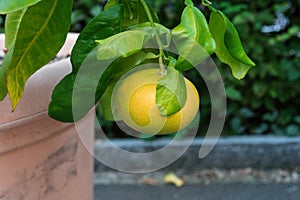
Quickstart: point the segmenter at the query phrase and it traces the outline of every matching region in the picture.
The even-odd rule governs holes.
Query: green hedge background
[[[228,66],[223,65],[214,57],[216,63],[222,75],[225,84],[228,101],[227,102],[227,118],[224,130],[222,135],[258,135],[269,134],[293,136],[300,135],[300,0],[273,0],[261,1],[239,0],[225,0],[221,1],[213,1],[214,7],[221,9],[232,21],[240,34],[241,39],[246,51],[251,59],[258,65],[251,69],[246,77],[242,81],[235,80],[232,76]],[[75,0],[72,21],[71,31],[80,32],[89,20],[101,11],[106,0]],[[158,13],[162,23],[171,29],[180,22],[180,14],[184,7],[183,0],[148,0],[148,3],[152,5]],[[196,72],[192,70],[187,75],[197,86],[201,96],[201,118],[199,126],[199,135],[205,134],[210,117],[210,101],[205,85]],[[99,115],[105,131],[110,137],[125,137],[114,123],[103,121]],[[207,11],[201,5],[199,0],[193,2],[207,15]],[[0,18],[0,31],[3,31],[4,20],[2,15]]]

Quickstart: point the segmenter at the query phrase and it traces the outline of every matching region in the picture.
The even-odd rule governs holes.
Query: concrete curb
[[[300,167],[300,137],[287,137],[265,136],[242,136],[240,137],[221,137],[215,147],[205,158],[201,159],[198,156],[200,148],[204,140],[203,138],[198,138],[194,139],[193,143],[181,157],[173,163],[165,168],[163,169],[168,171],[173,170],[180,169],[184,171],[190,171],[202,169],[213,168],[232,169],[248,167],[259,169],[272,169],[277,168],[288,169],[292,169],[296,167]],[[164,139],[160,139],[152,141],[144,141],[136,139],[114,139],[110,141],[121,148],[131,152],[150,152],[154,150],[162,148],[170,142],[170,140]],[[107,143],[97,139],[95,146],[95,154],[98,154],[104,151],[109,153],[111,150]],[[101,172],[112,169],[104,165],[100,161],[95,161],[95,172]],[[173,148],[182,148],[179,146],[184,145],[184,141],[181,143],[176,143]],[[128,158],[128,162],[130,162],[130,158]]]

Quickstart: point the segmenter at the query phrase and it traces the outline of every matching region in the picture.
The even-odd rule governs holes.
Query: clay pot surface
[[[58,200],[62,199],[69,200],[93,200],[93,158],[91,154],[94,142],[94,112],[92,111],[83,119],[75,125],[72,123],[62,123],[52,119],[48,115],[47,110],[51,97],[52,91],[57,83],[67,74],[71,71],[71,65],[69,58],[45,66],[32,76],[27,83],[25,87],[25,91],[22,99],[14,112],[11,112],[11,104],[8,95],[0,104],[0,200]],[[78,35],[70,33],[65,44],[58,55],[64,55],[69,54],[76,40]],[[0,50],[4,45],[4,35],[0,35]],[[79,137],[78,131],[85,134]]]

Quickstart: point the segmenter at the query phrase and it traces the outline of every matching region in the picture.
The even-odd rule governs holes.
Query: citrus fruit
[[[195,87],[188,79],[184,78],[187,91],[187,97],[186,102],[182,109],[176,113],[168,116],[162,116],[160,113],[156,103],[156,87],[158,80],[163,77],[159,73],[161,69],[155,68],[148,68],[133,72],[120,81],[117,85],[113,99],[119,117],[130,127],[142,133],[151,134],[165,134],[174,133],[184,128],[193,120],[197,113],[199,106],[199,96]]]

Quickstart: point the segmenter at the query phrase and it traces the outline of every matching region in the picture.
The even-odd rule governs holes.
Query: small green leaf
[[[174,57],[170,56],[167,58],[171,61],[169,61],[168,66],[174,68],[176,64],[177,61]]]
[[[37,3],[42,0],[1,0],[0,13],[1,14],[5,14],[19,10],[33,5]]]
[[[148,52],[146,55],[146,59],[155,59],[159,58],[159,55],[154,54],[153,52]]]
[[[106,39],[97,41],[98,44],[97,49],[97,59],[100,60],[104,60],[116,58],[121,57],[126,57],[135,53],[141,50],[142,49],[144,44],[151,39],[151,35],[149,33],[139,30],[129,30],[112,36]]]
[[[48,0],[46,1],[42,1],[28,8],[24,14],[20,23],[15,40],[14,46],[9,48],[13,50],[7,73],[7,87],[10,95],[13,111],[22,97],[26,81],[29,77],[52,59],[57,53],[65,41],[70,26],[72,5],[72,0],[67,0],[63,1],[59,0]],[[29,30],[28,27],[32,27]]]
[[[194,4],[192,0],[185,0],[185,5],[190,6],[194,6]]]
[[[113,35],[120,32],[120,21],[122,14],[122,5],[117,5],[103,11],[99,15],[92,19],[82,31],[79,36],[73,48],[71,56],[71,60],[73,68],[73,72],[77,72],[89,53],[95,48],[97,47],[95,40],[104,39]]]
[[[156,89],[156,103],[162,116],[168,116],[173,114],[181,110],[181,109],[184,105],[186,101],[186,90],[185,81],[183,75],[178,71],[171,67],[168,67],[167,75],[166,75],[159,80]]]
[[[186,1],[187,5],[182,14],[180,24],[173,29],[172,32],[173,39],[180,56],[179,61],[175,68],[181,70],[187,70],[191,68],[195,65],[199,64],[211,54],[215,52],[216,46],[215,42],[211,34],[205,17],[199,9],[187,2]]]
[[[217,44],[216,53],[219,59],[224,63],[228,64],[231,68],[234,77],[238,79],[242,79],[250,68],[256,65],[251,60],[246,54],[243,48],[238,34],[234,26],[229,20],[221,11],[213,10],[211,13],[210,18],[209,27],[214,38]]]

